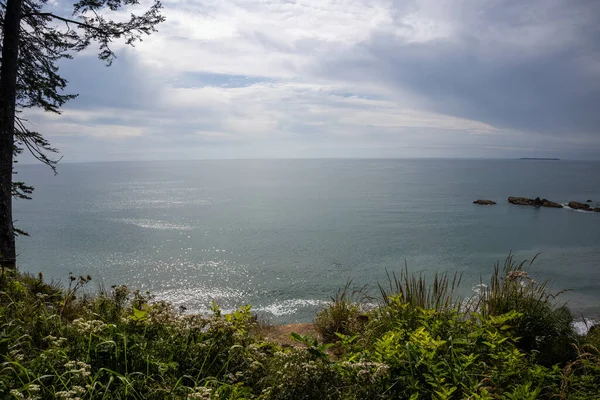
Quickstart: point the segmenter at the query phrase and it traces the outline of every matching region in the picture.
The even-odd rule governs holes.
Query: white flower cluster
[[[55,393],[55,397],[58,399],[73,400],[80,400],[80,397],[76,397],[76,395],[74,392],[70,391],[60,391]]]
[[[58,399],[71,400],[81,400],[81,395],[85,394],[86,390],[86,389],[80,386],[73,386],[70,390],[66,391],[60,391],[55,393],[55,397]]]
[[[27,391],[36,393],[40,391],[40,386],[35,384],[31,384],[27,387]]]
[[[187,399],[202,399],[207,400],[211,399],[212,389],[205,387],[194,387],[194,392],[189,394]]]
[[[229,384],[234,384],[234,383],[242,381],[244,377],[243,373],[238,371],[235,374],[231,373],[228,374],[224,377]]]
[[[9,353],[9,358],[16,361],[21,361],[24,359],[24,355],[20,352],[20,349],[14,349],[16,350],[11,350]]]
[[[30,400],[38,400],[41,398],[38,396],[31,396],[25,397],[25,394],[16,389],[13,389],[9,392],[12,397],[19,399]],[[29,384],[26,390],[30,393],[38,393],[40,390],[40,386],[38,385],[33,384]]]
[[[90,375],[90,371],[91,367],[90,365],[80,361],[69,361],[63,366],[69,370],[68,372],[74,374],[81,375],[82,377],[86,377]]]
[[[369,380],[374,381],[378,379],[388,377],[390,372],[388,365],[383,363],[369,362],[356,362],[358,363],[343,362],[343,365],[347,367],[351,370],[355,372],[358,379],[361,380]]]
[[[49,344],[54,347],[64,347],[62,346],[66,343],[67,339],[63,337],[57,337],[50,335],[47,336],[43,339],[51,343]]]
[[[73,320],[73,326],[80,332],[84,334],[89,334],[94,333],[94,334],[102,332],[102,331],[109,326],[100,320],[86,320],[82,318],[77,319]]]

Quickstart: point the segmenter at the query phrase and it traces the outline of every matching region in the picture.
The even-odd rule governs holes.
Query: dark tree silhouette
[[[59,113],[62,106],[77,95],[64,93],[67,82],[59,73],[57,62],[63,59],[71,59],[74,54],[89,47],[93,42],[99,45],[98,57],[109,66],[116,56],[109,45],[116,40],[121,40],[128,45],[133,45],[147,35],[156,31],[156,26],[164,20],[160,1],[155,0],[146,11],[138,15],[131,14],[126,21],[112,20],[105,15],[113,11],[117,11],[125,7],[139,5],[139,0],[82,0],[74,4],[72,14],[68,17],[57,15],[48,4],[48,0],[0,0],[1,45],[0,86],[0,264],[4,267],[15,267],[15,234],[22,232],[13,226],[12,211],[12,198],[29,199],[33,188],[20,181],[13,181],[13,166],[17,155],[27,150],[37,159],[56,171],[56,164],[60,159],[55,157],[57,151],[40,133],[31,131],[21,113],[26,108],[38,107],[50,112]]]

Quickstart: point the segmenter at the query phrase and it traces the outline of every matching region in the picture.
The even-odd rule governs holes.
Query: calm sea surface
[[[125,283],[133,288],[146,289],[191,311],[206,311],[212,300],[226,309],[247,303],[272,322],[311,321],[315,311],[351,278],[357,286],[367,285],[375,289],[377,282],[385,282],[386,272],[401,269],[406,259],[410,271],[462,271],[464,293],[469,294],[473,286],[490,275],[494,262],[504,259],[511,250],[522,260],[541,253],[531,270],[538,279],[552,278],[556,289],[572,289],[562,296],[578,314],[595,315],[600,314],[600,213],[517,206],[506,203],[507,196],[545,197],[558,202],[600,200],[600,162],[497,160],[223,160],[203,161],[60,164],[58,177],[40,165],[19,165],[17,178],[35,186],[34,200],[15,202],[17,226],[29,232],[32,237],[18,239],[19,269],[66,281],[69,272],[92,275],[94,280],[109,285]],[[493,199],[499,204],[492,207],[471,204],[477,198]]]

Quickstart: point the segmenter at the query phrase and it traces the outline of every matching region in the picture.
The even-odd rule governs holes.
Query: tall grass
[[[337,342],[339,338],[338,334],[343,335],[351,335],[360,332],[364,325],[366,316],[363,314],[364,308],[361,303],[362,300],[368,297],[364,288],[354,289],[351,288],[352,281],[348,281],[343,288],[339,288],[331,299],[331,302],[316,315],[315,320],[315,325],[324,340],[329,343]]]
[[[399,274],[387,272],[387,287],[380,284],[379,289],[384,306],[389,306],[400,297],[401,302],[412,307],[418,307],[428,309],[434,309],[440,311],[460,308],[462,304],[462,299],[456,293],[463,275],[457,272],[451,275],[447,273],[435,273],[431,282],[428,282],[422,273],[418,274],[413,274],[409,272],[407,263],[405,262],[404,270],[401,270]]]
[[[535,262],[537,255],[530,261],[516,262],[511,253],[506,259],[502,267],[497,262],[487,288],[481,291],[480,300],[478,309],[484,317],[500,315],[514,310],[523,315],[516,321],[516,332],[520,337],[519,346],[527,351],[534,351],[539,361],[546,365],[550,365],[557,362],[565,362],[575,357],[575,350],[571,344],[575,339],[575,333],[572,326],[573,317],[565,303],[558,302],[558,298],[565,290],[552,294],[549,279],[538,283],[527,273],[525,266],[529,267]]]
[[[428,280],[423,273],[410,273],[406,261],[403,269],[399,273],[387,271],[387,283],[379,285],[380,305],[377,309],[375,317],[371,316],[369,335],[375,336],[390,329],[401,321],[409,327],[419,323],[415,310],[423,309],[436,311],[438,319],[453,318],[453,314],[460,313],[462,319],[488,318],[505,314],[513,311],[519,313],[519,317],[512,321],[519,336],[518,346],[524,350],[533,353],[537,360],[545,365],[551,365],[557,362],[565,362],[574,358],[576,353],[572,344],[577,340],[572,325],[573,317],[566,305],[558,302],[558,298],[564,291],[552,293],[549,280],[537,282],[529,276],[527,269],[533,265],[537,257],[517,263],[513,255],[509,254],[502,265],[498,261],[494,265],[493,272],[486,283],[481,279],[479,294],[468,297],[459,296],[462,274],[458,272],[450,273],[436,273]],[[348,301],[348,285],[340,289],[329,305],[317,315],[316,323],[324,335],[325,340],[334,341],[337,333],[346,335],[350,333],[348,327],[356,326],[355,319],[359,313],[356,304]]]

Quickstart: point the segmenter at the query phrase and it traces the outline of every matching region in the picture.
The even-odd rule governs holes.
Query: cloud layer
[[[301,1],[265,0],[164,1],[167,20],[154,35],[135,48],[118,47],[118,59],[107,69],[89,51],[64,64],[60,70],[80,97],[68,105],[61,117],[31,111],[29,116],[35,128],[47,134],[69,161],[250,157],[481,157],[558,156],[564,158],[600,159],[600,27],[600,3],[594,0],[462,1],[305,0]]]

